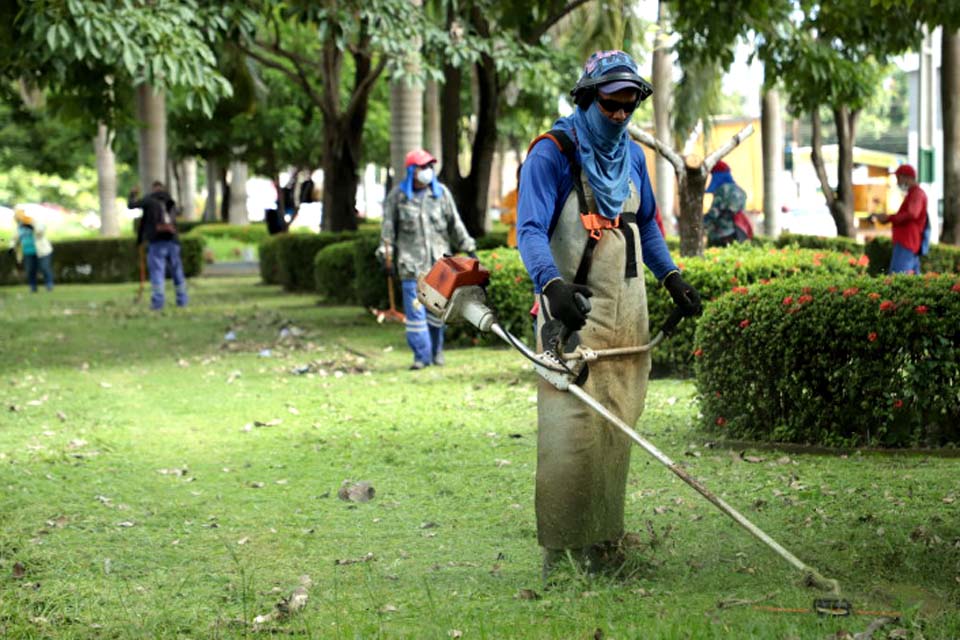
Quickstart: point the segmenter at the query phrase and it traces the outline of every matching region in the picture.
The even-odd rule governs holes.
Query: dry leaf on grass
[[[304,608],[308,600],[308,593],[307,589],[312,585],[312,581],[308,575],[304,575],[299,578],[300,585],[287,597],[282,598],[274,605],[274,609],[269,613],[254,617],[253,626],[254,631],[258,631],[262,629],[263,625],[270,622],[281,621],[296,613]]]
[[[542,597],[536,591],[529,589],[520,589],[515,597],[521,600],[538,600]]]
[[[367,502],[375,498],[376,490],[369,482],[364,481],[354,482],[350,480],[344,480],[338,491],[338,497],[342,500],[352,502]]]
[[[24,564],[20,562],[16,562],[13,566],[12,571],[12,579],[21,579],[25,577],[26,571]]]
[[[282,420],[277,418],[266,421],[262,421],[256,420],[252,423],[256,427],[273,427],[282,424]]]
[[[337,566],[342,566],[354,564],[363,563],[375,560],[375,556],[372,552],[368,552],[368,553],[360,558],[348,559],[336,559],[334,563],[336,567]]]

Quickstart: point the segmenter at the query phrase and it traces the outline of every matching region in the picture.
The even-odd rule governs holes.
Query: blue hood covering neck
[[[580,153],[581,167],[593,192],[599,213],[609,219],[616,219],[622,211],[622,207],[630,192],[629,181],[630,158],[628,146],[629,140],[626,129],[630,118],[621,123],[617,123],[600,113],[594,101],[585,111],[578,106],[572,115],[558,120],[553,127],[572,133]]]
[[[414,175],[418,167],[414,165],[407,166],[407,172],[406,176],[400,185],[400,189],[411,201],[414,197]],[[439,183],[435,175],[428,187],[433,198],[438,198],[443,194]]]
[[[725,184],[736,184],[730,171],[723,171],[711,174],[711,180],[709,186],[705,189],[705,193],[713,193],[720,187]]]

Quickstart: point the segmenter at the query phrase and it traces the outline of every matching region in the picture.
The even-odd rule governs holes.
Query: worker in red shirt
[[[927,196],[918,184],[916,171],[910,164],[903,164],[896,169],[895,174],[898,186],[905,195],[904,200],[895,215],[876,214],[872,217],[881,223],[892,222],[892,230],[893,252],[890,265],[890,273],[920,274],[920,256],[926,254],[929,244],[930,229],[927,208]]]

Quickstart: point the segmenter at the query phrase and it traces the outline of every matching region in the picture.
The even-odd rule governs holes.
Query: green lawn
[[[632,575],[625,579],[571,577],[546,591],[541,584],[533,507],[535,456],[535,379],[522,358],[504,349],[452,350],[445,368],[408,372],[410,358],[400,325],[377,325],[368,311],[318,306],[314,297],[289,295],[247,279],[191,280],[191,307],[155,313],[133,303],[137,285],[60,286],[51,294],[28,295],[25,286],[0,290],[0,638],[226,638],[281,635],[315,638],[832,638],[866,630],[872,616],[825,620],[812,614],[757,610],[756,606],[808,609],[817,593],[797,584],[797,573],[638,449],[634,453],[626,523],[637,539]],[[694,428],[697,409],[690,381],[656,380],[652,384],[640,431],[798,556],[840,582],[857,609],[902,611],[902,618],[872,637],[960,638],[960,459],[925,455],[818,455],[725,449]],[[310,576],[307,605],[285,620],[252,624],[297,587],[301,576]],[[370,482],[377,494],[366,504],[340,500],[337,491],[345,480]],[[734,598],[740,606],[717,607]]]

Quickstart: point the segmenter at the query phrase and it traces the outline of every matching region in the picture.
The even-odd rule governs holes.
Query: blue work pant
[[[28,283],[31,291],[36,292],[38,285],[38,271],[44,275],[45,286],[48,291],[53,289],[52,253],[42,257],[33,254],[23,256]]]
[[[413,352],[415,361],[428,365],[434,363],[442,352],[444,336],[444,327],[442,321],[432,314],[428,313],[424,306],[416,299],[417,283],[415,279],[403,279],[402,283],[403,305],[406,321],[406,336],[408,344]]]
[[[920,257],[899,243],[893,243],[893,249],[890,266],[890,274],[901,273],[910,273],[918,275],[921,273],[920,268]]]
[[[164,290],[166,270],[170,270],[175,288],[177,306],[185,306],[188,300],[186,282],[180,255],[180,246],[178,242],[171,240],[149,242],[147,254],[147,263],[151,286],[151,309],[158,310],[163,308],[165,297]]]

